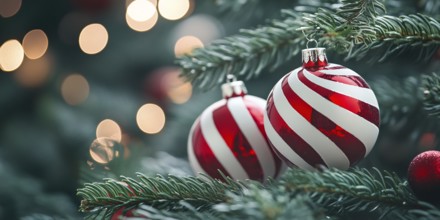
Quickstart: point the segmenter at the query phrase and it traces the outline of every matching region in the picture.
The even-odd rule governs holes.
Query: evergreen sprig
[[[287,17],[285,20],[274,20],[268,25],[253,30],[247,29],[242,29],[240,34],[215,41],[210,45],[202,49],[195,49],[191,55],[182,56],[178,61],[183,70],[182,75],[202,88],[210,88],[215,85],[222,83],[225,79],[225,75],[229,73],[248,78],[260,74],[264,68],[275,68],[299,52],[300,48],[303,44],[303,37],[302,33],[295,30],[301,26],[301,20],[297,15]]]
[[[435,216],[439,216],[439,210],[435,207],[417,200],[411,192],[406,182],[400,179],[396,174],[375,169],[354,169],[347,171],[333,169],[325,170],[320,172],[297,169],[291,169],[278,181],[271,180],[265,187],[253,182],[236,182],[229,179],[224,183],[205,176],[199,177],[147,177],[138,173],[139,180],[123,177],[121,182],[110,179],[103,183],[96,183],[88,184],[82,189],[78,189],[78,195],[82,197],[81,211],[90,212],[96,216],[108,216],[119,208],[133,209],[142,204],[143,215],[152,215],[159,217],[174,216],[175,213],[187,213],[187,215],[216,216],[222,219],[238,217],[251,219],[276,219],[285,216],[307,216],[319,219],[326,215],[339,217],[354,215],[361,212],[368,212],[371,216],[392,219],[396,217],[403,219],[429,218]],[[291,206],[300,207],[293,213]]]
[[[148,177],[137,172],[138,181],[132,178],[122,176],[120,181],[109,179],[102,183],[97,182],[84,185],[86,186],[78,190],[77,195],[83,198],[80,208],[81,212],[91,212],[92,216],[109,216],[118,209],[123,207],[128,208],[132,208],[142,203],[162,208],[167,207],[171,209],[180,209],[179,202],[183,201],[200,206],[204,206],[221,202],[226,200],[225,191],[239,192],[244,185],[239,182],[232,181],[230,178],[226,178],[226,182],[222,182],[203,175],[198,177],[178,177],[171,175],[164,177],[159,175],[156,177]]]
[[[366,0],[362,1],[350,0],[344,0],[338,9],[318,8],[315,13],[301,13],[295,10],[282,10],[283,20],[274,20],[267,25],[256,29],[241,30],[239,34],[215,41],[209,46],[195,50],[192,54],[181,57],[177,61],[182,68],[182,75],[195,84],[203,88],[209,88],[223,82],[226,74],[231,73],[248,79],[259,75],[262,71],[267,69],[272,70],[293,57],[300,52],[300,48],[304,48],[305,40],[302,30],[329,49],[345,55],[347,59],[360,59],[367,58],[382,61],[392,55],[416,48],[419,58],[429,58],[440,46],[440,23],[432,17],[419,14],[396,17],[389,15],[382,15],[386,10],[381,0]],[[372,53],[379,50],[380,52]]]
[[[440,76],[435,73],[432,74],[423,76],[422,81],[422,86],[424,97],[424,106],[430,115],[439,116],[440,116]]]

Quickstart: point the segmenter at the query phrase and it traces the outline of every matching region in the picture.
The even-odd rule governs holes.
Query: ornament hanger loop
[[[309,49],[309,44],[310,42],[314,42],[315,43],[315,47],[313,48],[318,48],[318,42],[314,39],[309,39],[306,44],[306,48]]]
[[[237,81],[237,79],[235,75],[231,74],[227,74],[226,77],[226,81],[229,83],[236,81]]]
[[[304,29],[301,29],[302,32],[304,36],[307,41],[306,46],[307,49],[309,49],[309,44],[310,42],[314,42],[315,43],[315,47],[313,48],[317,48],[318,47],[318,43],[317,40],[316,40],[312,37],[313,38],[309,38],[307,34],[305,33]],[[311,33],[310,35],[312,35]]]

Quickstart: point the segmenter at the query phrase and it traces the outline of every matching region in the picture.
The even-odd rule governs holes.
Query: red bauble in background
[[[375,95],[363,78],[352,70],[337,64],[328,64],[324,48],[303,49],[303,66],[294,70],[282,78],[273,89],[267,100],[267,114],[265,118],[265,129],[272,147],[289,165],[311,170],[320,165],[342,169],[347,169],[361,160],[371,151],[377,139],[379,131],[379,109]]]
[[[420,154],[413,159],[409,166],[408,173],[408,180],[411,187],[415,194],[419,199],[424,200],[430,202],[440,202],[440,151],[433,151],[427,151]]]
[[[247,95],[243,82],[239,81],[235,81],[222,85],[224,99],[217,102],[208,107],[195,122],[191,129],[188,140],[188,154],[191,165],[195,173],[204,173],[214,178],[223,179],[218,170],[227,176],[237,180],[251,179],[262,182],[268,177],[275,177],[279,176],[282,170],[282,164],[280,160],[271,149],[268,143],[264,130],[264,124],[263,120],[265,105],[265,100],[251,95]]]

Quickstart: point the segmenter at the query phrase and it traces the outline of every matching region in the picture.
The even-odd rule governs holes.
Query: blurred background
[[[223,9],[213,1],[179,0],[67,0],[26,1],[17,0],[0,0],[0,205],[0,219],[28,219],[81,218],[77,210],[80,200],[74,195],[83,182],[98,181],[103,177],[130,176],[136,172],[187,175],[192,174],[186,161],[186,143],[189,130],[196,117],[208,106],[222,97],[219,88],[208,91],[201,91],[179,77],[179,69],[175,64],[176,57],[190,53],[193,49],[206,46],[213,40],[237,33],[240,28],[252,28],[263,23],[267,18],[279,16],[279,8],[294,7],[294,1],[260,2],[258,7],[250,5],[244,13],[230,13],[235,9]],[[437,145],[438,123],[431,123],[415,131],[406,127],[415,123],[391,119],[391,126],[383,128],[378,146],[362,166],[375,166],[393,169],[402,174],[406,173],[406,164],[418,152],[433,148]],[[359,72],[370,82],[378,81],[386,84],[381,89],[393,84],[379,77],[386,75],[402,78],[422,70],[430,71],[439,67],[440,54],[430,60],[430,64],[398,61],[376,65],[353,61],[347,63],[340,57],[329,54],[330,61],[343,64]],[[300,65],[300,56],[275,71],[246,82],[250,94],[265,98],[274,84],[286,73]],[[392,111],[407,114],[404,105],[388,106]],[[425,116],[410,118],[420,124]]]

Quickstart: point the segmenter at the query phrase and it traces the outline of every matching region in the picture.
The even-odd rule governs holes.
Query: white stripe
[[[317,76],[309,72],[305,69],[303,71],[305,77],[314,83],[319,85],[330,90],[350,97],[360,100],[373,106],[379,109],[377,100],[372,90],[368,88],[364,88],[356,86],[350,85],[325,79]]]
[[[263,99],[255,96],[249,95],[247,95],[243,97],[243,99],[251,101],[256,104],[261,108],[265,110],[266,110],[266,100]]]
[[[269,147],[263,135],[260,131],[246,106],[242,97],[235,97],[228,100],[228,108],[243,135],[244,135],[254,151],[263,170],[263,173],[265,178],[269,176],[273,177],[276,171],[275,162]],[[264,111],[264,108],[261,110]]]
[[[194,152],[194,147],[192,141],[195,129],[200,120],[200,118],[197,118],[191,128],[188,139],[188,144],[187,148],[189,161],[192,168],[195,174],[202,173],[207,174],[207,172],[202,168],[197,159]]]
[[[201,118],[201,130],[204,137],[207,143],[210,147],[217,159],[231,176],[232,178],[242,180],[249,179],[248,175],[223,139],[216,127],[213,116],[213,111],[219,107],[225,104],[226,100],[222,100],[215,103],[209,107],[202,113]]]
[[[283,119],[290,128],[307,143],[319,154],[328,167],[335,167],[341,169],[348,169],[350,164],[349,160],[345,154],[336,144],[320,131],[315,127],[292,107],[286,98],[282,90],[281,81],[274,87],[273,97],[276,108]],[[297,78],[297,73],[293,73],[289,76],[295,76],[288,78]]]
[[[268,137],[272,144],[279,152],[281,154],[294,164],[301,168],[309,170],[315,170],[315,168],[309,164],[300,156],[294,151],[291,148],[279,135],[272,126],[270,121],[269,120],[266,112],[265,111],[264,122],[265,126],[265,130],[268,136]]]
[[[378,134],[379,130],[377,126],[365,119],[354,113],[339,106],[324,98],[320,95],[315,92],[301,82],[300,81],[296,73],[289,75],[288,82],[292,90],[316,110],[331,120],[336,124],[357,138],[365,145],[366,149],[366,154],[368,154],[372,148],[376,141]]]
[[[319,70],[319,72],[320,72],[331,75],[342,75],[355,76],[359,76],[359,74],[348,68],[338,65],[334,64],[330,64],[327,68],[342,67],[341,69],[327,69]]]

